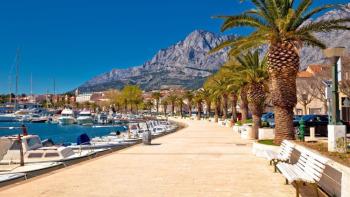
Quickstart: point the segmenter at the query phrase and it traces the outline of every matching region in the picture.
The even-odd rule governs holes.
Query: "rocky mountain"
[[[208,57],[207,53],[213,48],[223,41],[229,38],[226,36],[221,36],[202,30],[196,30],[190,34],[183,40],[165,49],[160,50],[153,58],[142,65],[125,69],[116,69],[98,76],[88,81],[78,88],[84,92],[105,90],[112,88],[121,88],[127,84],[137,84],[145,90],[158,89],[165,86],[175,85],[190,89],[195,89],[201,87],[206,78],[219,69],[227,58],[225,49]],[[319,33],[315,35],[326,43],[328,47],[343,46],[350,49],[350,31],[336,31],[329,33]],[[321,63],[325,62],[322,50],[305,46],[301,51],[301,69],[305,69],[310,64]],[[315,20],[321,20],[333,18],[341,18],[350,17],[350,3],[338,9],[327,12]]]
[[[161,50],[149,61],[140,66],[123,69],[115,69],[109,72],[96,77],[88,81],[78,88],[81,91],[94,91],[105,90],[111,88],[120,88],[127,84],[138,84],[142,88],[146,90],[154,89],[158,89],[163,86],[176,85],[186,88],[198,88],[202,85],[206,78],[219,69],[226,59],[226,54],[224,50],[212,55],[207,55],[208,52],[214,47],[228,38],[227,36],[219,36],[209,32],[201,30],[196,30],[190,34],[183,40],[165,49]]]

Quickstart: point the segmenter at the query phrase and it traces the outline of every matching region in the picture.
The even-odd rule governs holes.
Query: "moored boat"
[[[93,125],[93,119],[91,115],[91,112],[87,110],[84,110],[80,112],[77,118],[77,123],[80,125]]]
[[[58,119],[59,124],[64,125],[74,124],[75,122],[75,120],[73,110],[67,108],[63,110],[62,109],[61,115]]]

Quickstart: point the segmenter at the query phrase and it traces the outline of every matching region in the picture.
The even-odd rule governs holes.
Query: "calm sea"
[[[55,144],[68,143],[76,143],[78,136],[84,133],[89,134],[90,138],[94,137],[107,135],[111,132],[116,131],[124,131],[124,128],[120,126],[115,126],[99,128],[94,128],[90,126],[70,125],[64,125],[44,123],[24,123],[27,128],[28,134],[34,134],[39,135],[42,140],[47,139],[52,139]],[[22,133],[22,129],[0,129],[0,136],[13,135],[17,134]],[[17,127],[22,125],[22,123],[16,122],[0,122],[0,127]]]

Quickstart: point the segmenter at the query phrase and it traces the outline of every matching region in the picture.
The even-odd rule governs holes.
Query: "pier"
[[[13,185],[0,189],[0,196],[55,196],[189,196],[279,196],[284,197],[295,196],[295,189],[290,185],[285,185],[283,176],[278,173],[273,173],[273,168],[269,166],[267,160],[254,156],[251,152],[251,141],[244,141],[234,134],[231,128],[221,127],[207,121],[184,120],[174,119],[188,125],[187,127],[179,131],[154,140],[150,146],[139,144],[107,155],[65,168]]]

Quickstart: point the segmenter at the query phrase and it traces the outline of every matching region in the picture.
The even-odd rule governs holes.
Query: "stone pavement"
[[[187,127],[175,133],[154,140],[151,146],[138,145],[91,160],[52,172],[0,190],[0,196],[31,196],[35,197],[44,196],[90,197],[95,196],[196,196],[200,197],[207,196],[256,196],[261,197],[266,196],[270,197],[275,196],[295,196],[295,190],[292,186],[284,184],[284,179],[279,173],[273,173],[273,169],[266,160],[254,156],[251,152],[251,141],[243,141],[228,128],[220,127],[216,124],[205,121],[187,120],[176,120],[186,123]]]

